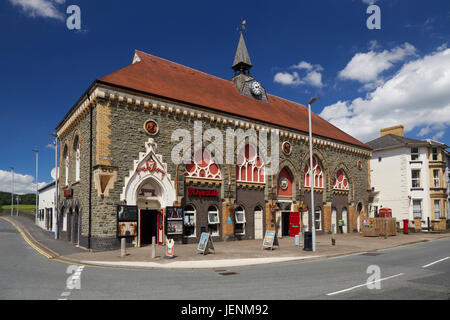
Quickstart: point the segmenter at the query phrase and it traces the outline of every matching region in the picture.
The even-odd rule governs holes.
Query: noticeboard
[[[117,208],[117,216],[118,222],[137,222],[138,220],[138,208],[139,207],[135,206],[118,205]]]
[[[276,235],[276,231],[266,231],[263,244],[263,249],[268,248],[269,248],[272,250],[273,250],[273,246],[278,246],[279,248],[279,244],[278,239]]]
[[[215,254],[215,249],[211,238],[210,233],[202,233],[200,239],[198,246],[197,251],[199,251],[205,255],[209,253],[209,250],[213,250]]]

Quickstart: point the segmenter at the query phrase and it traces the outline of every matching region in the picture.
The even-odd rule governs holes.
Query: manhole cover
[[[225,276],[239,275],[237,274],[239,273],[233,272],[227,272],[223,273],[220,273],[220,275]]]
[[[367,256],[377,256],[381,255],[380,253],[370,252],[366,253],[360,255]]]

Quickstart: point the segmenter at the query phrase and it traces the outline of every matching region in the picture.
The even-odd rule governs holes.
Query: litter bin
[[[404,234],[408,234],[409,232],[409,221],[408,219],[404,219],[403,222],[403,232]]]
[[[304,251],[312,251],[312,232],[308,231],[310,232],[305,232],[304,241]]]

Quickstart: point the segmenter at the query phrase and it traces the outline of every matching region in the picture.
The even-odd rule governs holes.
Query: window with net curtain
[[[417,200],[413,200],[413,212],[414,218],[422,218],[422,212],[421,208],[422,200],[415,199]]]

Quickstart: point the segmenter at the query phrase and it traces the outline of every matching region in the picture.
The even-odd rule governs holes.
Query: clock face
[[[260,96],[262,93],[262,88],[261,84],[257,81],[253,81],[251,84],[251,90],[252,94],[257,95],[255,96]]]

